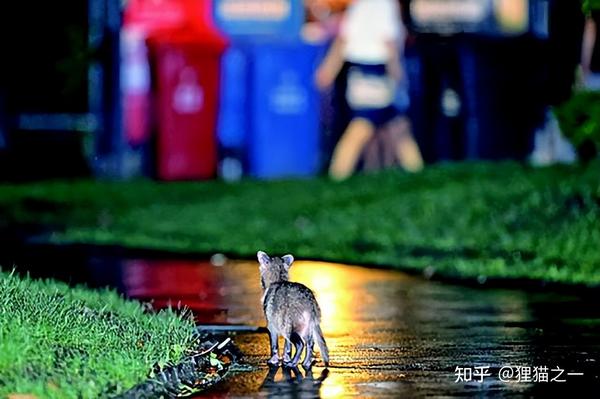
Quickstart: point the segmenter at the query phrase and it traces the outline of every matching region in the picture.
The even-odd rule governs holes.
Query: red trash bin
[[[220,58],[224,48],[223,41],[210,42],[188,32],[180,31],[153,37],[149,42],[153,53],[156,82],[157,125],[158,129],[157,146],[157,167],[158,177],[165,180],[213,178],[216,174],[217,157],[216,128],[220,74]]]
[[[226,46],[226,40],[216,29],[212,20],[212,0],[130,0],[124,17],[126,28],[140,32],[145,35],[149,54],[152,79],[154,116],[149,117],[157,134],[156,167],[158,177],[167,180],[209,178],[216,174],[216,127],[220,58]],[[135,119],[140,113],[135,113],[136,102],[132,100],[130,116],[126,120]],[[142,134],[132,128],[129,134],[131,141],[136,141]],[[124,99],[137,100],[131,94]]]

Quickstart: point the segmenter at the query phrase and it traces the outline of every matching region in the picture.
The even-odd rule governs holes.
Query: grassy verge
[[[155,363],[162,364],[179,361],[192,343],[193,323],[170,312],[162,312],[152,315],[143,313],[141,305],[135,302],[125,301],[113,292],[70,288],[61,283],[20,278],[14,275],[0,272],[0,397],[6,397],[16,393],[27,394],[42,398],[84,397],[89,398],[113,396],[123,392],[145,379]]]
[[[367,176],[358,176],[338,184],[324,179],[270,182],[247,181],[233,185],[217,182],[159,183],[144,181],[118,183],[83,181],[0,186],[0,215],[10,224],[30,223],[50,226],[53,232],[43,239],[57,243],[115,244],[130,247],[204,253],[222,252],[241,257],[252,257],[258,248],[274,253],[292,252],[296,257],[371,264],[415,270],[427,269],[446,276],[528,278],[567,283],[600,284],[600,164],[596,162],[584,169],[577,167],[558,167],[533,169],[514,163],[468,163],[433,167],[416,176],[393,171]]]

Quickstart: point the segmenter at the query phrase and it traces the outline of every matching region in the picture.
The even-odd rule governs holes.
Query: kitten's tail
[[[327,345],[324,338],[320,327],[318,323],[315,323],[313,329],[313,338],[316,342],[318,346],[323,360],[326,368],[329,366],[329,353]]]

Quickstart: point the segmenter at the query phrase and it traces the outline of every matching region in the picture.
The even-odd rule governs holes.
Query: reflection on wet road
[[[317,365],[308,376],[303,369],[295,371],[269,370],[266,366],[269,345],[267,334],[240,334],[234,338],[257,371],[232,376],[229,383],[217,389],[212,395],[278,397],[387,397],[431,395],[439,396],[490,393],[526,395],[584,389],[598,389],[600,385],[600,310],[594,301],[548,293],[528,293],[516,290],[478,289],[431,282],[397,272],[325,263],[296,261],[291,270],[291,280],[301,282],[313,289],[322,308],[322,326],[331,354],[331,366],[328,373]],[[123,267],[124,291],[130,296],[145,299],[155,298],[158,304],[183,302],[196,310],[200,323],[221,323],[265,325],[260,302],[261,293],[257,262],[229,262],[217,268],[208,262],[155,262],[129,261]],[[564,369],[560,378],[567,382],[533,382],[535,367],[539,373],[546,366],[549,381]],[[457,367],[471,368],[471,381],[457,382]],[[515,372],[510,382],[499,381],[499,370],[509,365]],[[523,370],[523,379],[517,383],[517,374]],[[479,377],[477,368],[489,376]],[[532,371],[527,379],[527,367]],[[585,373],[580,376],[566,373]]]

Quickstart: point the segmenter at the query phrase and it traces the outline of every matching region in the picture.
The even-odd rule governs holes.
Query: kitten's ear
[[[261,266],[268,266],[270,263],[270,258],[266,253],[262,251],[258,251],[257,254],[257,258]]]
[[[287,268],[291,267],[292,264],[294,260],[294,258],[291,254],[287,254],[282,257],[282,259],[284,262]]]

